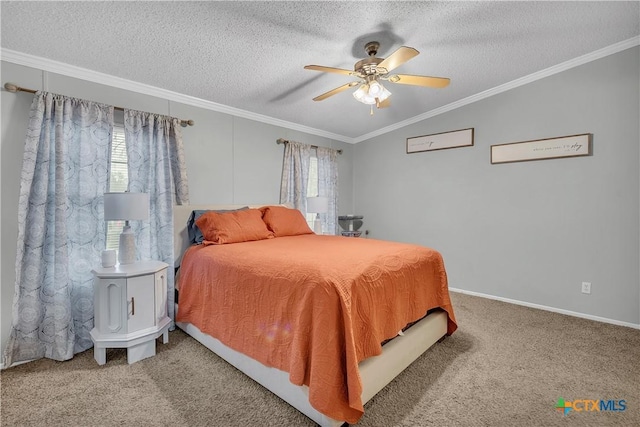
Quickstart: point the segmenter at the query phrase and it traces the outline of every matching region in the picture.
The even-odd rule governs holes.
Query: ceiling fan
[[[369,57],[355,63],[353,71],[345,69],[314,65],[306,65],[304,69],[333,73],[343,74],[357,77],[358,81],[352,81],[313,98],[314,101],[320,101],[352,87],[359,86],[353,95],[358,101],[371,106],[371,114],[373,114],[373,105],[380,109],[390,106],[389,96],[392,94],[380,84],[381,80],[393,83],[439,88],[446,87],[451,82],[448,78],[401,74],[390,74],[390,72],[419,54],[417,50],[410,47],[402,46],[395,51],[385,59],[376,57],[379,46],[378,42],[373,41],[365,44],[365,51]]]

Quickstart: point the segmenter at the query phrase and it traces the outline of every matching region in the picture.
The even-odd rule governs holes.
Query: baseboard
[[[547,311],[596,321],[606,323],[627,327],[635,329],[640,329],[640,324],[635,324],[607,318],[586,314],[558,308],[532,303],[506,298],[482,293],[449,287],[450,291],[499,301]]]

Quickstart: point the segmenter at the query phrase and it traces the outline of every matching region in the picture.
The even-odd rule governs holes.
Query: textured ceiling
[[[3,1],[1,5],[1,48],[57,61],[138,82],[338,135],[349,141],[544,69],[640,35],[640,2],[204,2],[33,2]],[[312,102],[313,97],[353,80],[350,76],[304,70],[303,65],[312,64],[351,69],[356,61],[365,57],[364,44],[372,39],[382,43],[377,56],[384,57],[403,44],[415,48],[422,53],[394,71],[399,73],[449,77],[452,84],[443,90],[395,84],[386,85],[392,93],[390,108],[378,110],[370,117],[369,107],[358,102],[346,91],[320,102]]]

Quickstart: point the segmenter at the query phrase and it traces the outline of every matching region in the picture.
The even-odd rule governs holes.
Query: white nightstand
[[[162,335],[164,344],[168,343],[168,331],[171,321],[167,314],[167,264],[159,261],[142,261],[130,264],[120,265],[110,268],[97,268],[91,271],[94,275],[94,328],[90,334],[94,344],[94,357],[100,366],[106,363],[106,348],[127,348],[127,360],[129,364],[156,355],[156,339]]]

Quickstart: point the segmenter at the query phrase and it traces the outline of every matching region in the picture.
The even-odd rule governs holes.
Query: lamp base
[[[136,256],[135,237],[132,231],[130,226],[125,225],[119,239],[119,243],[118,258],[119,264],[130,264],[136,262]]]
[[[323,234],[322,225],[322,223],[318,215],[314,221],[314,233],[319,235]]]

